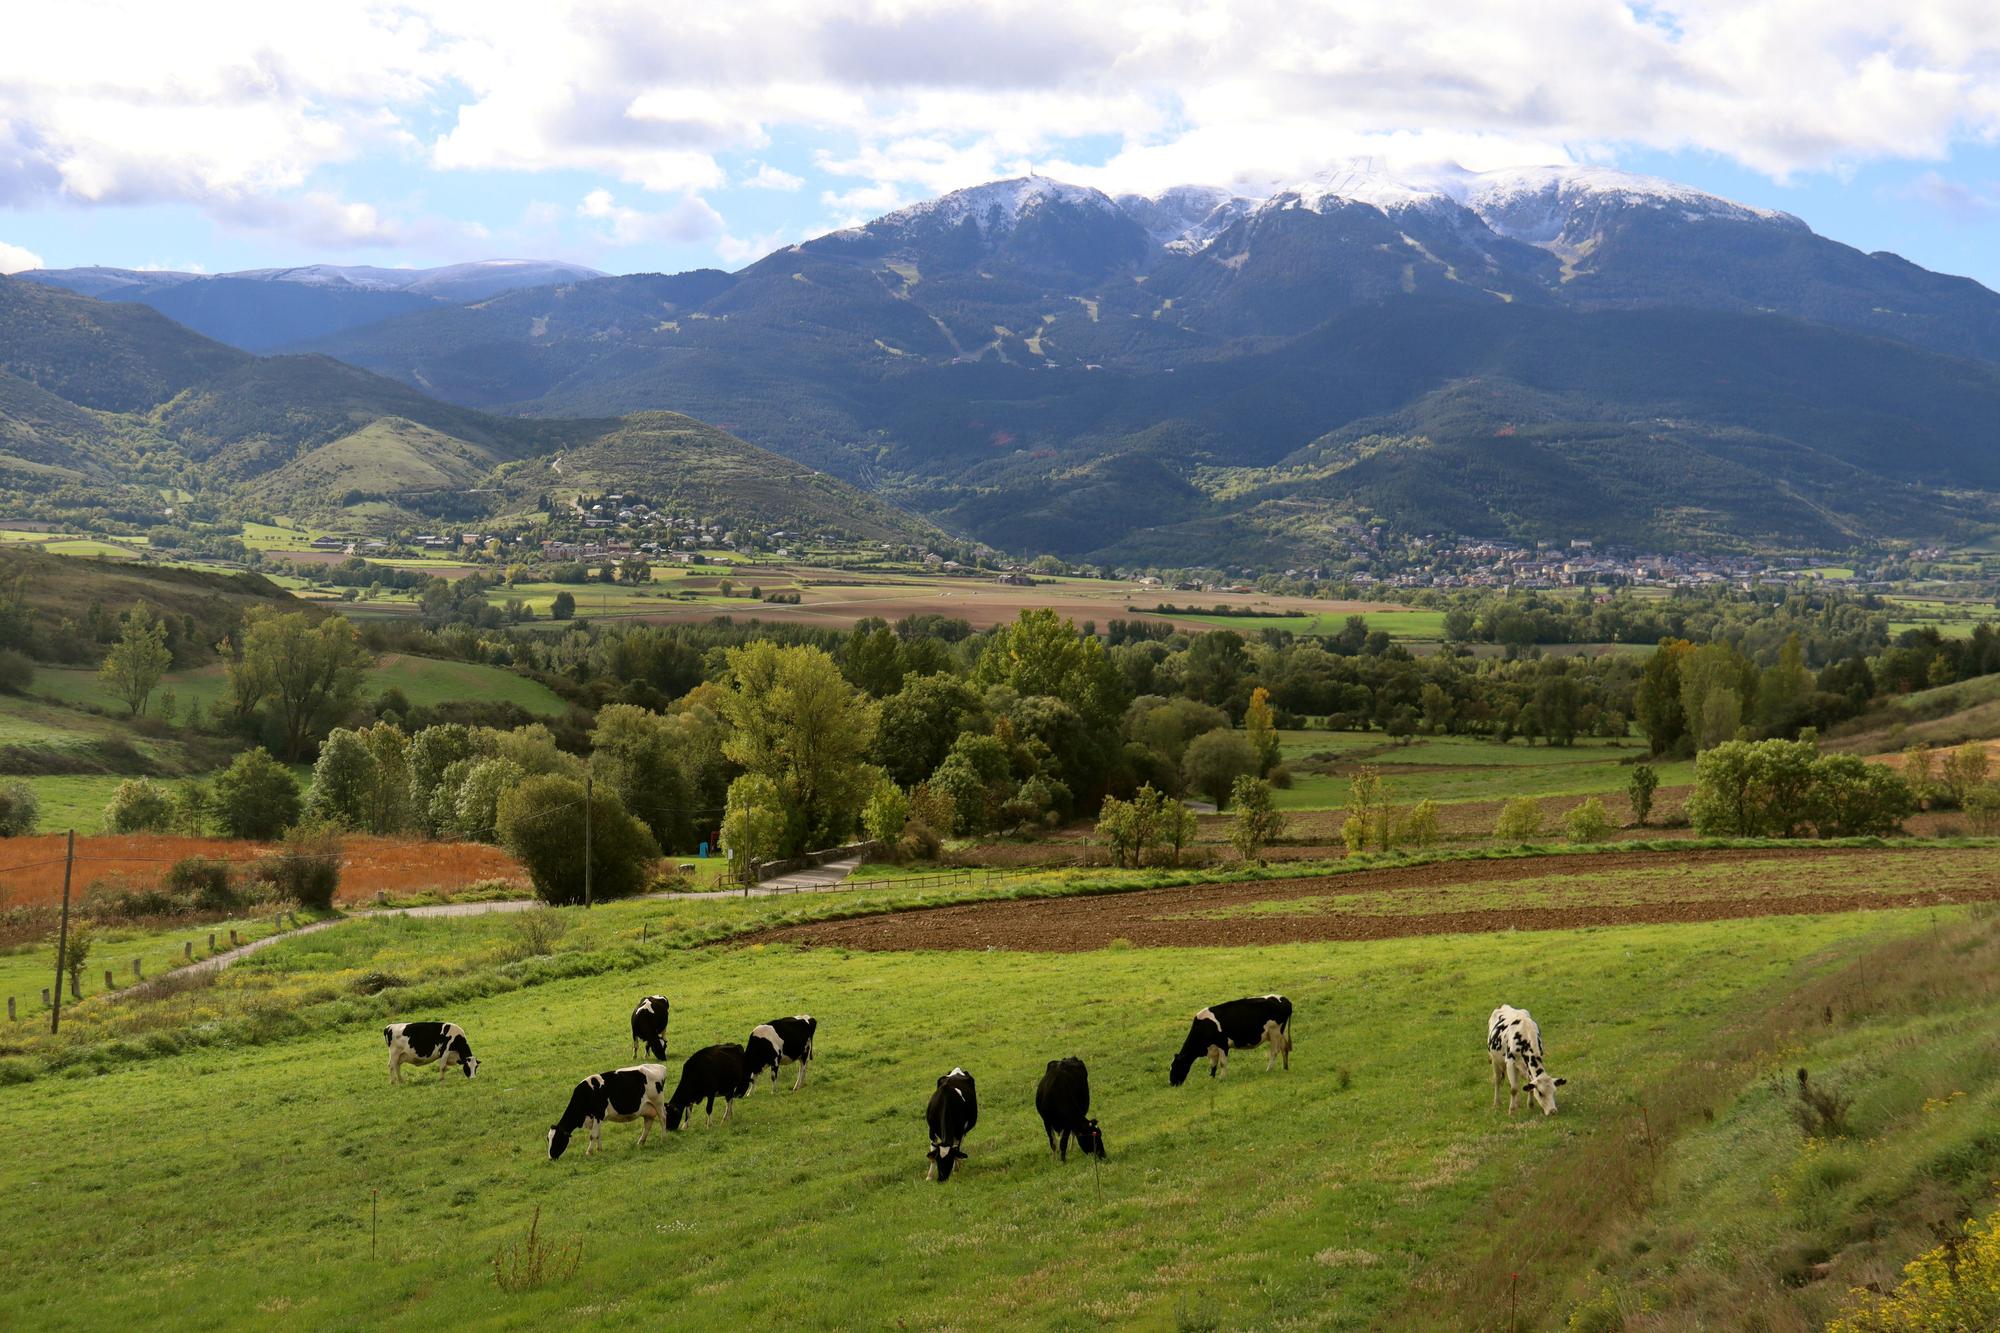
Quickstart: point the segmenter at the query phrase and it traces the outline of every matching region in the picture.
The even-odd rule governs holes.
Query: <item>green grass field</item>
[[[1317,773],[1310,771],[1317,756],[1339,764],[1372,764],[1382,772],[1388,798],[1403,804],[1430,798],[1441,803],[1500,800],[1517,795],[1548,796],[1599,794],[1623,791],[1630,779],[1632,763],[1644,755],[1642,743],[1629,741],[1622,745],[1587,737],[1568,747],[1532,746],[1518,740],[1505,744],[1469,737],[1419,737],[1402,746],[1381,733],[1288,731],[1281,734],[1284,759],[1294,770],[1293,785],[1274,794],[1282,810],[1344,809],[1350,780],[1348,773]],[[1692,782],[1691,761],[1654,764],[1662,787]]]
[[[110,1074],[0,1089],[0,1106],[17,1141],[37,1145],[0,1170],[0,1220],[42,1239],[13,1253],[3,1309],[23,1325],[58,1329],[137,1324],[364,1326],[392,1320],[487,1325],[678,1320],[697,1304],[705,1319],[754,1326],[1367,1327],[1397,1312],[1428,1271],[1480,1219],[1489,1199],[1629,1121],[1632,1096],[1703,1054],[1707,1034],[1763,991],[1826,970],[1874,940],[1927,927],[1903,914],[1509,936],[1249,950],[845,955],[756,948],[684,953],[632,972],[550,983],[455,1006],[484,1063],[479,1079],[389,1085],[376,1023],[243,1050],[133,1060]],[[811,1010],[820,1019],[819,1058],[803,1093],[754,1093],[730,1124],[691,1130],[637,1150],[632,1126],[607,1126],[603,1156],[546,1161],[543,1135],[577,1077],[630,1059],[624,1021],[635,996],[659,988],[674,996],[673,1064],[698,1043],[737,1039],[770,1015]],[[1168,1089],[1163,1066],[1201,1002],[1282,987],[1299,1005],[1292,1072],[1265,1074],[1255,1055],[1238,1057],[1227,1080]],[[1490,1006],[1532,999],[1568,1088],[1561,1117],[1508,1120],[1490,1110],[1482,1024]],[[1101,1169],[1050,1160],[1031,1103],[1043,1061],[1071,1052],[1087,1059],[1112,1159]],[[955,1181],[924,1183],[922,1106],[935,1078],[956,1063],[979,1077],[983,1115]],[[576,1277],[541,1290],[507,1294],[493,1280],[494,1251],[524,1233],[537,1206],[543,1237],[582,1238]],[[1035,1014],[1033,1024],[966,1021],[965,994],[985,1013]]]
[[[1331,635],[1341,632],[1350,614],[1361,614],[1371,631],[1383,631],[1400,640],[1438,640],[1443,638],[1444,611],[1413,609],[1406,610],[1372,611],[1361,613],[1321,613],[1298,616],[1219,616],[1195,614],[1176,615],[1173,619],[1197,622],[1206,627],[1233,629],[1246,636],[1265,629],[1285,630],[1298,635]]]
[[[567,705],[547,687],[503,667],[389,653],[369,667],[363,693],[374,696],[391,687],[399,688],[414,704],[429,706],[462,700],[516,703],[535,715],[561,714]],[[33,691],[72,704],[103,709],[122,716],[123,708],[93,670],[78,668],[40,668],[35,675]],[[180,710],[198,701],[207,710],[227,699],[228,682],[222,665],[217,664],[186,671],[169,672],[161,686],[173,690]]]

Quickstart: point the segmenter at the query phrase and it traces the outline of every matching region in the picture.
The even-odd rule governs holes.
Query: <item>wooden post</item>
[[[231,947],[237,947],[239,942],[237,929],[231,928],[229,932],[230,940]]]
[[[15,997],[10,995],[7,1000],[8,1018],[10,1022],[16,1021],[17,1017],[16,1004]]]
[[[593,776],[587,769],[586,776],[586,793],[584,815],[584,904],[588,910],[592,906],[593,890],[592,862],[593,856],[592,795],[593,787]]]
[[[209,932],[208,937],[208,950],[212,955],[216,950],[216,936],[215,932]]]
[[[67,959],[67,937],[69,918],[71,879],[74,855],[74,832],[72,828],[67,834],[65,864],[53,1004],[51,1008],[51,1034],[58,1033],[59,1026],[63,976]]]
[[[107,968],[104,972],[105,987],[107,991],[116,989],[116,985],[113,971]]]
[[[193,962],[193,945],[191,940],[184,942],[184,961]]]
[[[76,976],[72,976],[70,980],[70,990],[72,1001],[80,1001],[81,997],[79,986],[80,982],[80,977]]]
[[[48,988],[42,988],[41,994],[42,1002],[45,1008],[50,1006],[50,992]]]
[[[135,957],[132,961],[132,970],[136,980],[143,980],[143,974],[141,960]]]

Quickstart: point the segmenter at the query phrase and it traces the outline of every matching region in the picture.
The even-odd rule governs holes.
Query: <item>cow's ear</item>
[[[1566,1078],[1560,1077],[1554,1080],[1554,1086],[1566,1086],[1567,1081]]]

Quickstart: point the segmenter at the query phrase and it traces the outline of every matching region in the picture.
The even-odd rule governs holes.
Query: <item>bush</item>
[[[341,865],[341,845],[336,833],[324,827],[309,825],[293,829],[287,836],[280,850],[258,862],[254,872],[257,879],[266,886],[269,897],[298,903],[302,908],[319,912],[330,911],[338,890]]]
[[[1650,814],[1658,781],[1657,773],[1651,765],[1641,764],[1634,768],[1627,787],[1628,799],[1637,825],[1644,826]]]
[[[196,856],[181,859],[170,866],[163,880],[163,887],[186,911],[227,912],[241,906],[241,900],[232,887],[229,866],[223,861]]]
[[[563,905],[584,902],[584,788],[582,783],[554,774],[529,777],[506,791],[499,801],[497,824],[501,843],[528,869],[537,896],[545,902]],[[606,900],[635,894],[644,887],[661,852],[652,835],[614,795],[599,788],[591,794],[589,805],[592,829],[590,862],[592,898]]]
[[[171,833],[175,825],[175,802],[167,790],[149,779],[140,778],[122,781],[104,811],[106,827],[109,832],[121,834],[146,832],[155,833]]]
[[[1916,808],[1918,787],[1880,764],[1871,764],[1851,755],[1818,755],[1815,742],[1773,740],[1760,742],[1733,741],[1707,749],[1697,760],[1695,788],[1687,808],[1695,830],[1705,836],[1800,836],[1809,830],[1821,836],[1886,836],[1899,830],[1903,819]]]
[[[80,917],[70,921],[66,942],[60,930],[50,936],[51,960],[60,974],[67,977],[72,998],[80,998],[80,982],[90,955],[96,932],[89,919]]]
[[[0,788],[0,837],[25,836],[34,832],[39,820],[39,802],[32,789],[22,782],[12,782]]]
[[[32,687],[34,674],[34,666],[31,660],[17,650],[0,650],[0,692],[15,694],[24,694]]]
[[[298,820],[300,812],[300,787],[290,772],[260,747],[238,755],[229,768],[215,779],[212,791],[212,811],[226,836],[261,840],[276,837]]]
[[[1494,837],[1510,841],[1529,841],[1541,833],[1544,817],[1541,802],[1537,798],[1523,796],[1509,799],[1503,807],[1495,826]]]
[[[1288,790],[1292,788],[1295,779],[1292,771],[1288,765],[1280,763],[1272,767],[1266,779],[1275,790]]]
[[[1987,784],[1968,791],[1964,803],[1964,808],[1973,832],[1980,836],[1991,836],[2000,832],[2000,785]]]
[[[1600,799],[1593,796],[1568,811],[1564,818],[1566,837],[1572,843],[1599,843],[1607,840],[1613,827]]]
[[[1217,730],[1202,734],[1189,743],[1183,762],[1182,775],[1186,788],[1207,798],[1220,810],[1227,806],[1236,778],[1257,773],[1259,760],[1247,737],[1236,731]]]
[[[1432,848],[1441,838],[1439,807],[1435,801],[1427,798],[1413,806],[1402,821],[1399,840],[1404,844],[1421,848]]]
[[[513,923],[522,955],[528,957],[549,955],[570,927],[570,921],[552,907],[537,906],[526,909],[515,914]]]
[[[1915,1329],[1964,1330],[2000,1328],[2000,1212],[1966,1222],[1964,1236],[1943,1237],[1943,1243],[1909,1263],[1903,1271],[1903,1281],[1891,1292],[1880,1296],[1860,1289],[1853,1294],[1859,1306],[1828,1324],[1828,1333],[1902,1333]]]

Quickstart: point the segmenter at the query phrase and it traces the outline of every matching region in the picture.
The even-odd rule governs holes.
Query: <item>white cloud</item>
[[[176,9],[128,0],[72,0],[10,11],[0,45],[0,206],[184,202],[238,226],[256,214],[314,244],[404,244],[427,231],[465,235],[384,200],[350,201],[329,180],[346,165],[377,158],[449,171],[577,172],[673,201],[591,220],[619,233],[727,235],[700,194],[728,184],[799,191],[799,178],[752,159],[779,138],[818,149],[827,219],[1033,167],[1121,190],[1185,181],[1280,180],[1355,153],[1414,163],[1456,157],[1474,166],[1612,156],[1636,149],[1710,152],[1779,179],[1885,159],[1941,161],[1957,143],[2000,140],[2000,7],[1969,0],[1890,6],[1863,0],[1554,0],[1531,7],[1495,0],[1416,6],[1357,0],[1140,0],[1122,6],[1058,0],[696,0],[666,9],[638,0],[331,0],[310,7],[214,0],[193,25]]]
[[[9,274],[46,267],[40,256],[23,247],[0,241],[0,274]]]
[[[805,183],[802,177],[764,163],[758,163],[754,172],[742,179],[739,183],[742,187],[791,192],[799,191]]]
[[[1983,186],[1952,180],[1933,170],[1921,175],[1897,192],[1903,197],[1929,206],[1956,221],[1970,223],[1986,221],[2000,215],[2000,183]]]
[[[609,243],[621,246],[648,244],[683,244],[705,240],[722,233],[722,217],[699,196],[687,195],[666,210],[648,211],[618,204],[609,191],[601,188],[589,192],[575,209],[578,217],[602,224],[601,235]]]
[[[786,244],[785,234],[781,229],[742,238],[726,233],[715,243],[715,254],[727,264],[734,266],[745,265],[773,252]]]

